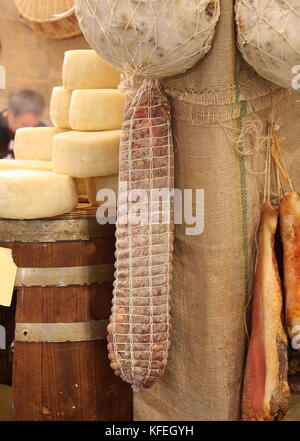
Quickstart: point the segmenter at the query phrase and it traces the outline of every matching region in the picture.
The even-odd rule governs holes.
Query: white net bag
[[[134,73],[143,77],[158,78],[175,75],[183,72],[197,63],[210,49],[215,27],[219,17],[219,0],[76,0],[77,17],[82,31],[90,45],[99,53],[102,58],[121,72]]]
[[[164,372],[166,366],[170,341],[170,308],[169,303],[173,269],[172,262],[174,221],[173,204],[174,172],[170,109],[169,103],[159,84],[158,78],[182,73],[194,65],[209,50],[220,11],[218,0],[76,0],[76,11],[81,29],[90,45],[113,67],[124,73],[129,85],[137,77],[142,83],[132,98],[129,90],[124,114],[119,157],[119,187],[116,238],[116,256],[113,306],[108,329],[108,342],[109,358],[115,373],[137,390],[142,387],[151,387]]]
[[[243,57],[255,70],[260,75],[278,85],[290,89],[294,89],[299,86],[294,82],[296,73],[300,70],[300,0],[236,0],[236,16],[238,35],[238,45]]]

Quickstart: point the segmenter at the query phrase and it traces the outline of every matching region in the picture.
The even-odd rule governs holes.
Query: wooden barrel
[[[0,246],[12,248],[14,261],[18,267],[16,281],[17,294],[15,344],[13,359],[13,414],[15,420],[51,421],[58,420],[107,420],[114,421],[131,419],[131,387],[114,375],[107,356],[106,328],[111,308],[114,254],[114,225],[98,225],[95,216],[95,210],[80,209],[69,215],[54,218],[28,221],[16,221],[4,220],[0,221]]]

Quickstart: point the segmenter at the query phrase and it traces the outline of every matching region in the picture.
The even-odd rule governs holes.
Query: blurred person
[[[45,125],[40,119],[44,109],[44,99],[38,92],[28,89],[20,89],[14,91],[9,95],[8,102],[8,108],[0,112],[0,159],[5,158],[14,158],[13,145],[15,134],[17,129],[27,127],[41,127]]]

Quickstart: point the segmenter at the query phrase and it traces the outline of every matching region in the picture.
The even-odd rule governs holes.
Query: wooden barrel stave
[[[14,261],[18,267],[46,268],[49,267],[63,267],[82,266],[113,263],[114,259],[115,243],[113,239],[106,238],[88,241],[68,241],[37,243],[23,243],[17,242],[9,243],[0,241],[0,247],[11,248],[13,252],[13,257]]]

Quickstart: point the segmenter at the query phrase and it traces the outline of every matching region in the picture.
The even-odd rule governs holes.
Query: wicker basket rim
[[[26,20],[31,21],[37,23],[43,23],[61,20],[75,13],[74,8],[74,0],[14,0],[18,11]],[[65,14],[61,17],[54,16],[57,14]]]
[[[45,37],[53,39],[64,39],[73,37],[77,36],[81,34],[81,29],[80,31],[79,25],[75,26],[70,26],[66,30],[63,26],[61,29],[55,28],[55,30],[51,30],[51,23],[53,23],[54,22],[42,23],[32,22],[26,21],[30,28],[38,34],[42,35]],[[67,20],[61,20],[60,24],[64,24]],[[41,24],[44,28],[42,29],[37,27]]]

